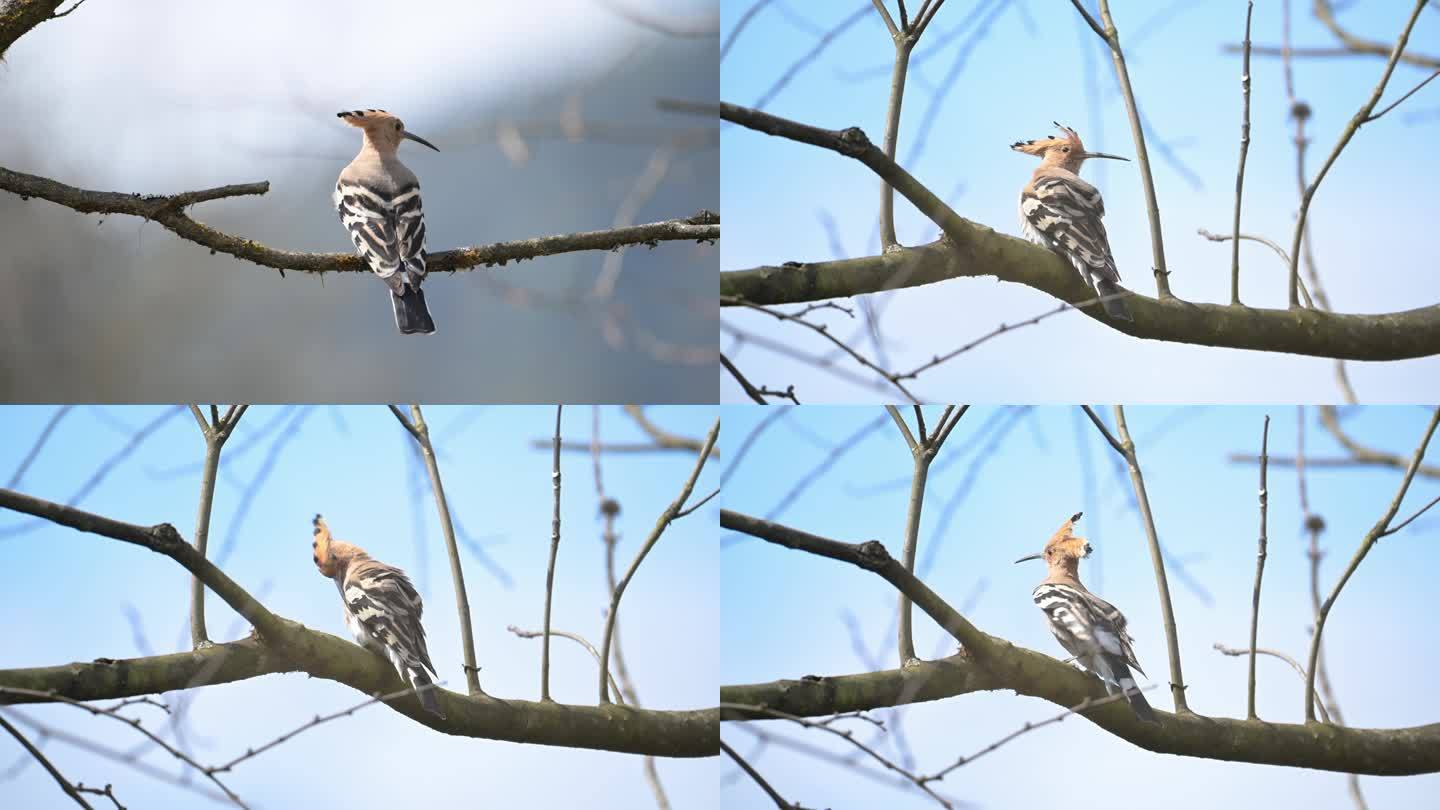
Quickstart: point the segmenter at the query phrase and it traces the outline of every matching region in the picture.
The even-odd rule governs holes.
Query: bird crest
[[[312,559],[322,575],[333,578],[346,565],[357,556],[364,556],[364,552],[351,544],[334,539],[326,522],[320,514],[316,514],[312,521],[313,526]]]
[[[365,133],[366,141],[382,152],[393,152],[403,139],[413,140],[439,152],[438,148],[426,140],[407,131],[400,118],[384,110],[375,109],[340,111],[336,116],[349,125],[362,129]]]
[[[1084,152],[1084,147],[1078,135],[1075,131],[1056,122],[1052,122],[1063,134],[1059,136],[1052,135],[1044,138],[1022,141],[1018,141],[1011,145],[1012,150],[1032,155],[1043,157],[1052,149],[1061,150],[1062,154],[1070,153],[1079,154]]]
[[[1091,546],[1085,538],[1077,536],[1073,533],[1074,525],[1082,516],[1084,512],[1077,512],[1063,523],[1052,536],[1046,544],[1043,555],[1048,563],[1071,559],[1077,560],[1089,556],[1092,550]]]

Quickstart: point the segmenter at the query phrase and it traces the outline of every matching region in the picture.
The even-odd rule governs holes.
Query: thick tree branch
[[[0,686],[35,691],[80,701],[124,698],[238,681],[279,672],[299,672],[345,684],[369,696],[392,693],[405,687],[389,661],[353,643],[272,614],[230,578],[205,559],[168,524],[146,527],[125,523],[0,488],[0,507],[38,516],[75,529],[138,545],[172,558],[204,582],[259,631],[256,637],[177,654],[118,660],[105,658],[59,666],[0,670]],[[718,751],[718,710],[653,711],[613,705],[593,707],[470,696],[436,689],[447,717],[443,719],[424,710],[414,698],[385,702],[390,708],[435,730],[453,735],[671,757],[713,757]],[[0,696],[0,704],[46,702],[41,697]]]
[[[1132,293],[1123,298],[1135,320],[1111,320],[1074,269],[1052,251],[964,219],[909,173],[888,159],[857,127],[833,132],[724,102],[720,117],[754,130],[827,149],[858,160],[880,176],[943,230],[945,238],[929,245],[895,249],[882,255],[819,263],[796,262],[721,273],[722,306],[743,302],[763,306],[817,301],[923,285],[953,278],[988,276],[1029,286],[1073,305],[1092,318],[1135,337],[1185,343],[1362,360],[1396,360],[1440,354],[1440,305],[1388,314],[1346,315],[1314,311],[1274,310],[1149,298]]]
[[[405,688],[389,662],[350,641],[310,629],[286,619],[278,619],[286,635],[282,647],[252,637],[188,652],[132,659],[108,659],[37,668],[0,670],[0,686],[47,692],[77,700],[106,700],[192,688],[200,676],[206,685],[235,682],[275,673],[298,672],[341,683],[366,695],[385,694]],[[437,731],[450,735],[670,757],[713,757],[718,751],[718,709],[661,711],[614,705],[596,707],[534,701],[490,699],[435,689],[447,715],[443,720],[424,710],[414,698],[385,702],[389,708]],[[0,704],[44,701],[0,697]]]
[[[64,0],[0,0],[0,60],[4,57],[10,46],[21,37],[40,24],[51,19],[68,14],[68,12],[57,14],[57,10]]]
[[[1111,321],[1096,307],[1094,294],[1067,263],[1043,247],[969,223],[977,239],[962,245],[947,239],[921,246],[898,248],[887,254],[827,262],[796,262],[720,273],[721,306],[730,298],[766,306],[819,301],[931,284],[957,278],[990,276],[1031,287],[1075,306],[1087,316],[1134,337],[1171,342],[1357,360],[1401,360],[1440,354],[1440,305],[1375,315],[1340,314],[1315,310],[1262,309],[1239,306],[1188,302],[1175,298],[1163,302],[1131,293],[1124,300],[1135,318],[1133,322]]]
[[[284,271],[319,273],[330,272],[370,272],[368,266],[355,254],[300,253],[273,249],[257,242],[218,231],[191,218],[183,209],[195,203],[237,196],[266,194],[269,182],[233,185],[182,194],[146,196],[79,189],[45,178],[0,168],[0,188],[25,198],[38,197],[70,208],[78,212],[131,215],[153,220],[187,241],[261,265]],[[558,254],[592,250],[612,250],[631,245],[656,245],[662,241],[716,241],[720,235],[719,216],[705,210],[691,217],[599,231],[540,237],[426,254],[428,272],[459,271]]]
[[[839,542],[723,509],[721,525],[788,547],[854,564],[876,573],[911,595],[916,603],[965,645],[965,653],[937,661],[922,662],[901,669],[831,677],[808,676],[804,679],[721,687],[721,703],[758,705],[804,718],[936,700],[979,691],[1008,690],[1041,698],[1065,708],[1106,697],[1100,680],[1053,658],[987,635],[970,625],[933,592],[905,572],[875,540],[857,546]],[[1392,730],[1268,723],[1156,711],[1159,723],[1143,723],[1123,704],[1095,705],[1080,713],[1100,728],[1150,751],[1221,760],[1269,764],[1378,775],[1405,775],[1440,772],[1440,724]],[[768,715],[722,708],[721,720],[767,720]]]

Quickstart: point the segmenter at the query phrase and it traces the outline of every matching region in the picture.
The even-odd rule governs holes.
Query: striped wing
[[[367,564],[354,566],[347,574],[342,593],[347,612],[347,623],[351,625],[362,645],[368,637],[382,645],[399,670],[426,668],[434,674],[435,670],[429,658],[424,629],[421,623],[423,608],[419,594],[403,572],[398,569],[368,560]]]
[[[418,288],[425,274],[425,229],[419,184],[410,184],[390,193],[383,189],[341,177],[335,188],[334,201],[342,223],[347,229],[358,252],[368,263],[372,271],[399,293],[407,286]]]
[[[1062,584],[1046,584],[1037,587],[1033,593],[1033,600],[1046,614],[1051,630],[1063,647],[1073,655],[1082,658],[1101,652],[1120,657],[1136,670],[1144,674],[1137,662],[1133,648],[1133,640],[1127,632],[1127,621],[1117,608],[1086,590]]]
[[[1022,229],[1028,238],[1062,252],[1082,274],[1118,282],[1120,276],[1114,262],[1103,222],[1104,206],[1099,190],[1069,172],[1039,176],[1022,192],[1020,207]]]

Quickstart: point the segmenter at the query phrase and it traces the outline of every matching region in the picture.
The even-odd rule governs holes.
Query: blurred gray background
[[[651,10],[661,29],[598,0],[546,0],[514,13],[510,4],[357,0],[300,4],[260,0],[239,6],[146,0],[92,4],[38,27],[14,45],[0,70],[0,166],[89,189],[158,195],[268,179],[270,193],[201,204],[189,210],[198,221],[278,249],[335,253],[352,249],[329,200],[335,177],[359,148],[359,133],[336,120],[336,111],[359,107],[387,108],[443,150],[437,154],[408,143],[400,152],[423,186],[431,251],[691,216],[701,209],[718,210],[718,154],[714,118],[660,109],[658,98],[713,103],[718,96],[718,16],[712,0],[628,1],[626,7]],[[439,331],[430,339],[397,334],[383,284],[369,275],[279,273],[208,250],[134,217],[84,215],[54,204],[0,192],[0,399],[13,401],[330,400],[715,402],[717,394],[715,287],[719,247],[677,241],[626,250],[613,295],[592,295],[610,253],[574,253],[497,268],[431,276],[425,288]]]

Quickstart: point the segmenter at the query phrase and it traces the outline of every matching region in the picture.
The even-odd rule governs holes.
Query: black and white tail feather
[[[1132,638],[1128,635],[1126,619],[1117,608],[1087,590],[1064,584],[1044,583],[1034,590],[1033,599],[1046,615],[1050,629],[1059,642],[1084,668],[1100,677],[1110,695],[1124,689],[1129,704],[1141,720],[1155,722],[1156,716],[1137,686],[1131,674],[1131,668],[1144,674],[1135,657]]]

